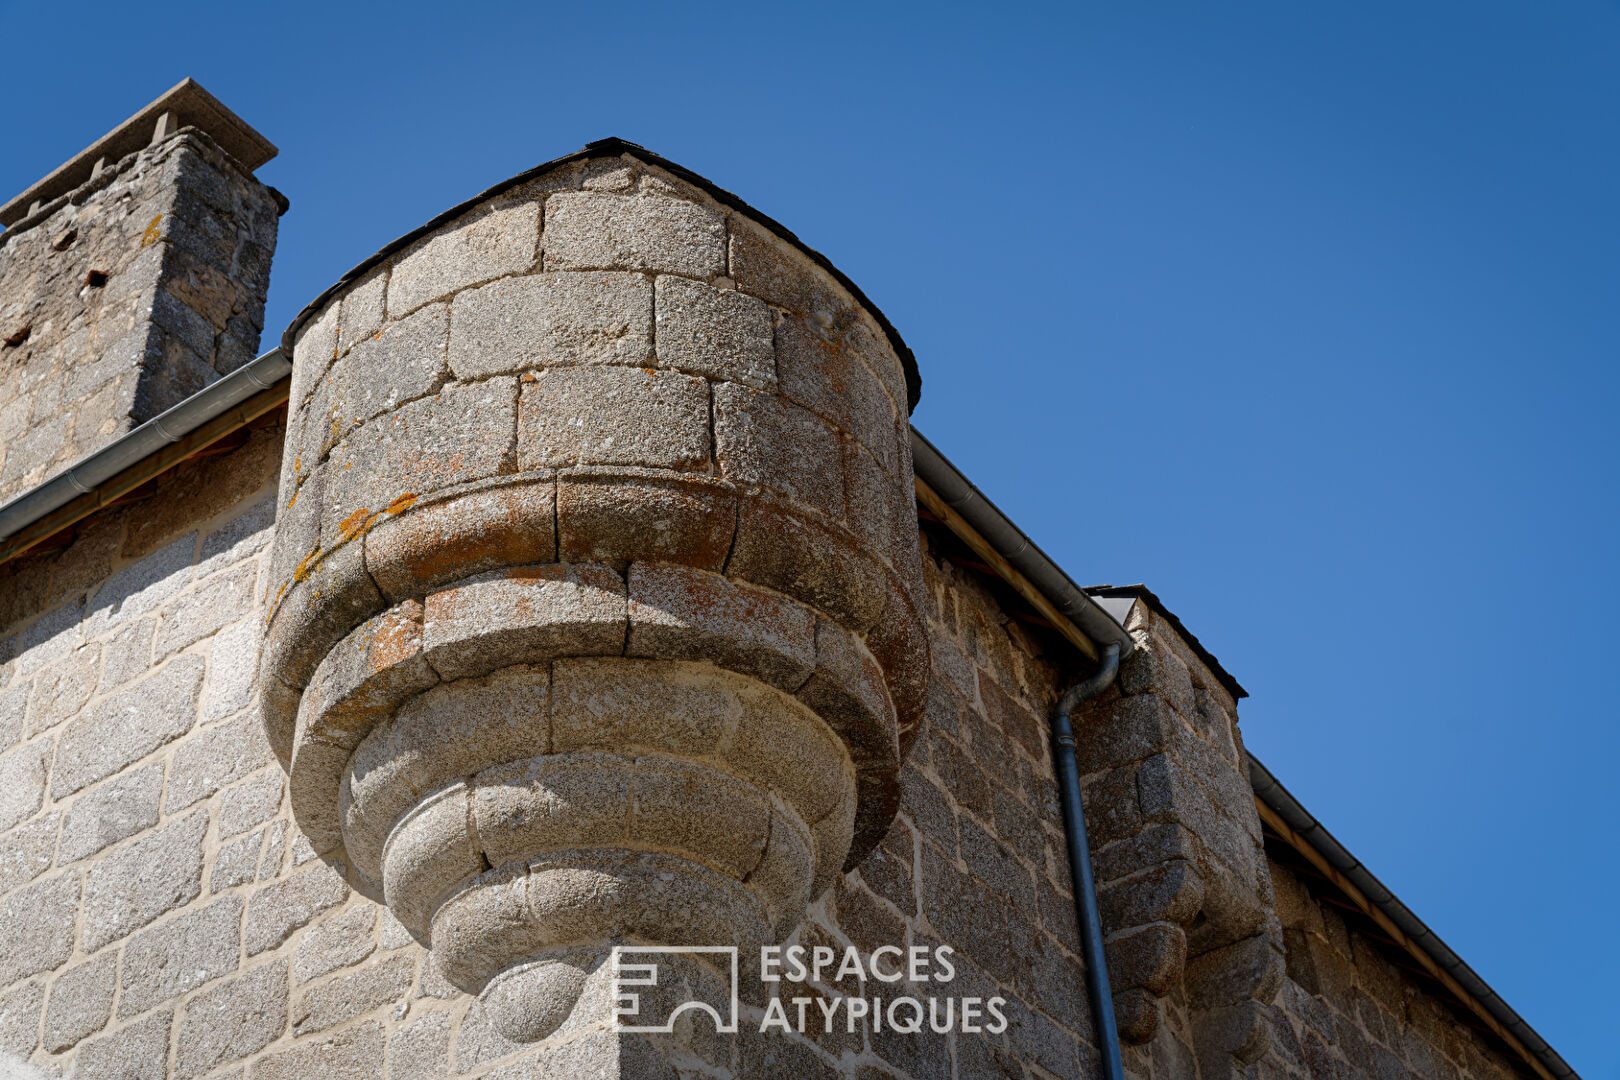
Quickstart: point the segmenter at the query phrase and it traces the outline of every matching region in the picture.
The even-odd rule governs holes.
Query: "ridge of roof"
[[[564,165],[593,158],[606,158],[629,154],[700,188],[722,205],[744,214],[798,249],[829,274],[876,319],[901,361],[907,387],[907,411],[914,409],[920,397],[921,379],[915,355],[883,312],[856,285],[825,256],[802,241],[784,225],[704,177],[633,142],[615,136],[591,142],[576,152],[553,159],[509,178],[444,211],[427,222],[392,241],[347,272],[300,311],[282,334],[281,347],[287,356],[292,357],[295,334],[335,293],[351,284],[378,263],[479,204]]]

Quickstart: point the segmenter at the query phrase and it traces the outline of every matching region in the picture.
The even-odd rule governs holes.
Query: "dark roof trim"
[[[1251,752],[1248,756],[1250,785],[1257,799],[1283,819],[1291,829],[1334,867],[1417,946],[1480,1003],[1491,1016],[1524,1045],[1554,1077],[1575,1079],[1577,1075],[1562,1057],[1476,973],[1312,816]]]
[[[1102,585],[1085,588],[1085,593],[1104,601],[1111,599],[1139,599],[1148,605],[1157,615],[1166,620],[1235,700],[1249,697],[1248,693],[1229,672],[1224,669],[1216,657],[1205,648],[1199,640],[1163,603],[1152,591],[1142,584],[1121,586]],[[1123,610],[1115,616],[1123,618]],[[1105,601],[1104,607],[1110,607]]]
[[[356,281],[375,265],[483,202],[561,166],[588,159],[616,157],[627,153],[697,186],[723,205],[743,214],[802,251],[830,275],[877,320],[902,363],[907,387],[907,412],[915,408],[920,396],[921,378],[913,352],[880,309],[858,287],[826,257],[800,240],[791,230],[705,178],[634,143],[614,137],[592,142],[577,152],[547,162],[508,179],[443,212],[425,224],[391,242],[344,275],[299,312],[282,336],[282,349],[291,358],[297,331],[339,290]]]
[[[1079,586],[931,443],[914,428],[910,429],[915,475],[929,486],[1007,561],[1088,638],[1102,646],[1118,644],[1122,658],[1129,656],[1136,646],[1130,634]]]

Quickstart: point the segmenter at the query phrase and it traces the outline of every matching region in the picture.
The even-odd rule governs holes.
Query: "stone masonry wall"
[[[262,620],[279,428],[265,428],[235,452],[186,465],[151,498],[94,521],[69,547],[36,557],[26,576],[50,583],[25,597],[8,581],[0,723],[0,1050],[79,1077],[227,1077],[340,1077],[525,1076],[572,1061],[586,1075],[597,1034],[538,1051],[497,1035],[474,999],[449,985],[386,908],[354,892],[314,854],[292,820],[282,772],[252,721],[257,620]],[[789,943],[859,947],[951,943],[957,952],[952,994],[1007,997],[1008,1030],[996,1035],[818,1031],[810,1038],[754,1034],[762,1011],[748,1007],[741,1036],[670,1055],[713,1075],[878,1078],[1087,1076],[1093,1052],[1043,718],[1061,680],[1030,637],[998,611],[987,593],[949,564],[924,563],[935,656],[926,729],[904,773],[901,813],[877,851],[818,902]],[[791,992],[819,996],[873,991],[849,980]]]
[[[1340,909],[1313,890],[1308,879],[1273,860],[1271,869],[1286,946],[1287,972],[1277,999],[1271,1050],[1257,1063],[1256,1080],[1368,1080],[1387,1077],[1412,1077],[1427,1080],[1502,1080],[1529,1075],[1523,1064],[1507,1056],[1504,1047],[1465,1022],[1399,965],[1405,958],[1392,953],[1346,920]]]
[[[1281,937],[1272,908],[1272,889],[1262,847],[1260,823],[1247,777],[1233,699],[1167,620],[1138,599],[1125,621],[1137,644],[1114,686],[1076,715],[1077,752],[1108,952],[1116,1016],[1132,1072],[1157,1077],[1199,1075],[1205,1080],[1224,1080],[1241,1075],[1268,1047],[1270,1006],[1282,973]]]
[[[258,348],[278,215],[277,196],[234,163],[202,132],[186,127],[177,135],[108,166],[97,177],[0,234],[0,500],[6,501],[251,359]]]
[[[312,851],[293,822],[282,773],[255,726],[255,661],[282,429],[263,427],[232,453],[195,461],[166,477],[152,495],[91,520],[69,546],[33,556],[0,586],[0,1053],[28,1058],[46,1074],[96,1078],[529,1077],[548,1067],[586,1076],[603,1037],[590,1033],[543,1050],[510,1043],[495,1032],[473,998],[451,987],[386,908],[350,890]],[[762,1011],[747,1008],[743,1035],[668,1056],[710,1076],[915,1080],[1097,1075],[1044,717],[1059,690],[1077,675],[1066,647],[1053,656],[967,572],[925,553],[926,607],[933,652],[926,723],[903,773],[900,814],[876,851],[814,906],[790,943],[839,947],[949,943],[957,950],[952,994],[1007,997],[1005,1033],[944,1035],[814,1029],[809,1037],[754,1034]],[[1248,1069],[1255,1080],[1420,1077],[1501,1080],[1514,1072],[1289,872],[1270,863],[1289,968],[1267,1017],[1268,1048]],[[1145,988],[1158,1017],[1148,1041],[1129,1050],[1128,1073],[1139,1080],[1182,1080],[1202,1075],[1187,978],[1127,925],[1133,918],[1172,940],[1200,922],[1180,907],[1158,921],[1121,902],[1120,882],[1179,880],[1174,873],[1121,872],[1171,820],[1144,764],[1124,783],[1113,769],[1088,769],[1088,814],[1107,906],[1110,963],[1126,1023]],[[1157,696],[1227,709],[1211,679],[1139,608],[1138,633],[1157,632],[1183,666],[1128,667],[1106,716],[1147,708]],[[787,992],[821,998],[873,990],[848,980]],[[1151,762],[1152,736],[1132,752]],[[1179,890],[1146,891],[1163,902]]]
[[[604,331],[578,337],[565,317],[539,323],[544,350],[609,370],[602,385],[687,384],[685,370],[719,354],[760,360],[720,384],[784,389],[800,428],[759,426],[728,461],[690,471],[699,487],[737,476],[849,517],[878,562],[919,568],[880,605],[900,604],[926,635],[926,651],[875,641],[911,746],[870,851],[814,901],[786,944],[835,950],[950,945],[956,974],[948,985],[836,980],[766,986],[745,969],[741,1034],[719,1037],[699,1022],[647,1040],[609,1034],[601,968],[579,990],[582,1009],[542,1044],[504,1037],[498,1006],[456,988],[423,943],[293,816],[297,798],[259,720],[287,706],[288,683],[266,683],[259,649],[271,610],[299,582],[308,631],[329,616],[345,633],[356,612],[326,609],[307,555],[338,552],[375,599],[409,606],[418,582],[456,583],[474,563],[548,562],[571,544],[617,582],[647,539],[633,529],[592,533],[590,473],[545,476],[512,521],[442,508],[488,509],[492,487],[474,484],[443,500],[416,497],[421,476],[477,468],[481,447],[431,445],[399,475],[399,456],[357,457],[346,447],[458,399],[448,379],[521,341],[494,302],[522,293],[525,310],[559,310],[537,274],[488,282],[454,275],[517,244],[516,261],[535,259],[538,234],[485,226],[511,203],[442,230],[320,312],[301,338],[320,362],[294,375],[291,433],[273,416],[0,570],[0,1054],[27,1059],[45,1075],[133,1080],[598,1076],[896,1080],[1091,1077],[1098,1073],[1049,745],[1048,714],[1063,688],[1088,673],[1069,646],[1012,619],[981,580],[932,548],[898,550],[895,506],[860,502],[861,477],[883,479],[909,515],[903,385],[885,383],[861,361],[842,368],[866,394],[820,396],[845,341],[869,345],[865,317],[815,319],[838,299],[793,294],[788,277],[693,283],[680,274],[617,280],[584,251],[569,310],[591,312]],[[1116,684],[1077,718],[1079,757],[1118,1016],[1132,1080],[1420,1077],[1497,1080],[1513,1070],[1283,865],[1265,859],[1232,698],[1167,620],[1139,601],[1126,622],[1138,645]],[[117,301],[49,299],[80,270],[57,267],[22,289],[42,316],[0,359],[13,417],[47,409],[64,356],[154,304],[149,338],[166,357],[176,331],[155,314],[167,294],[213,312],[216,374],[252,354],[232,320],[247,318],[275,222],[249,206],[253,228],[229,232],[197,180],[222,167],[203,138],[185,135],[119,164],[116,178],[44,213],[82,210],[80,234],[52,255],[135,249],[126,280],[160,267],[168,285]],[[901,995],[1004,998],[1005,1029],[915,1033],[815,1021],[824,1004]],[[526,447],[613,447],[619,419],[590,399],[577,405],[601,430],[522,428],[523,409],[543,401],[523,358],[508,371],[466,370],[503,389],[511,431],[490,454],[506,469]],[[742,541],[738,510],[654,535],[665,560],[712,574]],[[596,161],[575,173],[559,208],[631,208],[658,173]],[[759,597],[836,604],[851,582],[796,576],[792,560],[763,561]],[[292,570],[275,550],[303,514],[321,520],[324,477],[350,496],[316,548],[298,532]],[[627,430],[663,431],[688,412],[703,447],[722,443],[729,417],[711,405],[685,412],[651,408]],[[235,238],[230,264],[247,291],[213,287],[188,235]],[[811,999],[807,1034],[759,1033],[770,994]],[[621,231],[561,229],[555,238],[585,246],[618,237],[613,259],[673,259],[672,249],[639,250]],[[165,205],[156,241],[113,229],[93,246],[95,213],[129,223]],[[815,379],[764,362],[781,335],[824,367]],[[5,436],[10,494],[45,475],[47,463],[10,472],[27,441]],[[478,314],[479,349],[464,349],[444,296]],[[0,271],[24,265],[8,249],[52,235],[43,222],[0,246]],[[895,434],[887,466],[846,433]],[[628,501],[659,520],[679,498]],[[735,245],[705,268],[748,267]],[[541,664],[525,676],[555,694],[555,674]],[[655,319],[714,318],[654,332]],[[460,625],[490,621],[474,602]],[[284,658],[309,641],[289,634]]]

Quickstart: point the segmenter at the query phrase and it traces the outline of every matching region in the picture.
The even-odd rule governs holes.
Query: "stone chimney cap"
[[[49,202],[93,178],[98,160],[108,165],[157,141],[160,123],[165,136],[187,125],[204,131],[250,173],[278,154],[275,146],[191,78],[186,78],[41,180],[0,207],[0,226],[8,227],[28,215],[33,204]]]

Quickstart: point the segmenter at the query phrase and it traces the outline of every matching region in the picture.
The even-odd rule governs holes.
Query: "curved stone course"
[[[261,667],[266,734],[288,767],[296,819],[318,853],[349,865],[355,886],[387,903],[465,990],[483,990],[512,1037],[539,1038],[567,1018],[566,1005],[536,1005],[534,995],[577,993],[592,955],[616,939],[751,945],[791,934],[809,902],[880,840],[895,811],[899,765],[924,706],[927,668],[903,367],[875,318],[795,245],[664,170],[628,156],[570,162],[486,201],[355,278],[296,328],[294,385]]]

